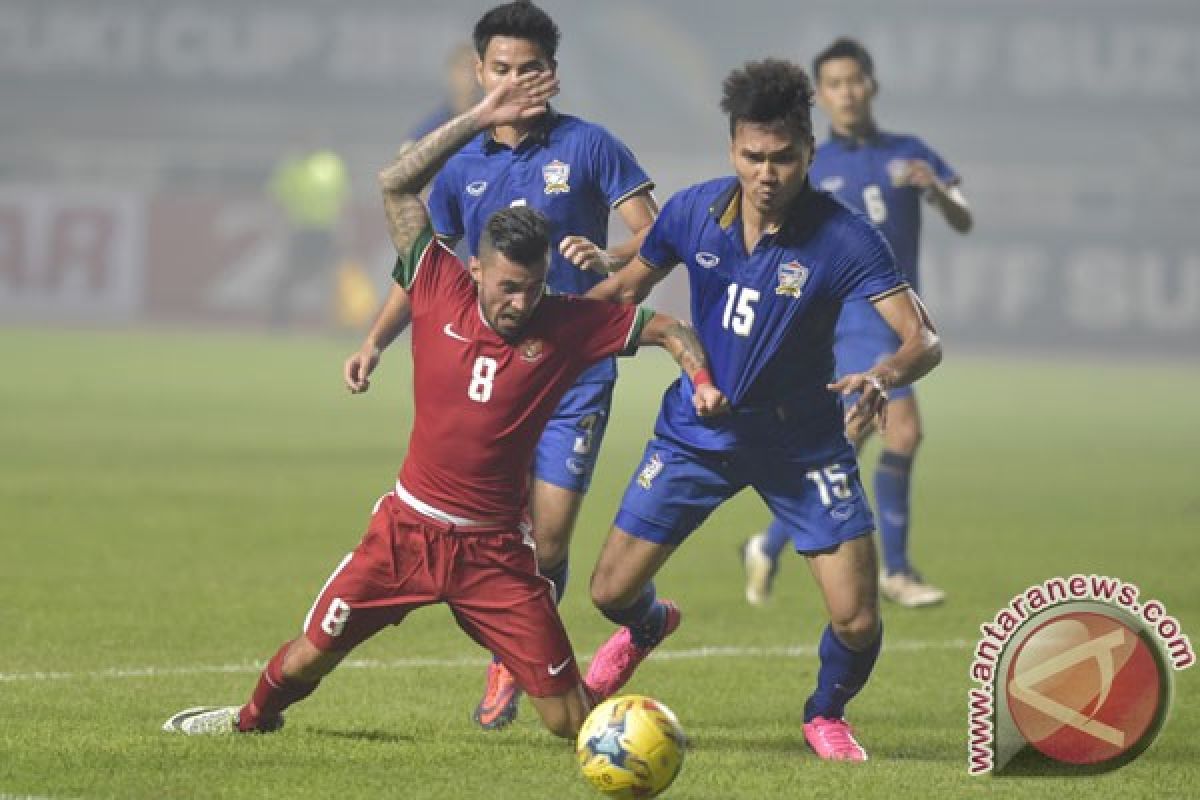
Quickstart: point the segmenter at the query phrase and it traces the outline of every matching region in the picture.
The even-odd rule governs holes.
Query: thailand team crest
[[[543,340],[534,338],[525,340],[520,347],[520,355],[523,360],[530,363],[535,362],[541,358],[544,353],[544,344]]]
[[[809,275],[809,269],[795,260],[779,267],[778,274],[778,283],[774,294],[795,298],[799,298],[806,283]]]
[[[543,166],[542,171],[545,184],[545,194],[550,195],[569,192],[570,165],[558,160],[554,160]]]
[[[655,452],[648,461],[644,465],[637,478],[638,484],[644,489],[649,490],[655,478],[662,472],[664,465],[659,455]]]

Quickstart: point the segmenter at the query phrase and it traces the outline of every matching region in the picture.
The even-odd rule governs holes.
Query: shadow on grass
[[[411,734],[402,734],[391,731],[377,730],[345,730],[325,728],[311,728],[310,732],[317,735],[349,740],[381,743],[386,744],[415,744],[418,738]]]

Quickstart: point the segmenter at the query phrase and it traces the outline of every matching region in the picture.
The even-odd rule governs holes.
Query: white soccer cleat
[[[740,552],[746,576],[745,595],[747,602],[755,606],[762,606],[766,604],[772,592],[773,582],[779,563],[771,558],[762,550],[767,538],[765,533],[759,533],[751,537],[742,544]]]
[[[196,707],[177,712],[162,725],[162,731],[180,733],[188,735],[211,735],[230,734],[238,732],[238,720],[241,706],[230,706],[226,707]]]
[[[919,573],[912,571],[889,574],[883,573],[880,577],[880,591],[884,598],[905,608],[920,608],[939,604],[945,600],[946,594],[944,590],[926,583]]]

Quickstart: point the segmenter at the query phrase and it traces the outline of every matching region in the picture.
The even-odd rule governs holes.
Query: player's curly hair
[[[877,84],[874,72],[873,60],[866,48],[858,41],[852,38],[843,36],[836,39],[827,47],[816,55],[812,63],[812,72],[814,79],[819,81],[821,68],[827,61],[846,58],[852,59],[858,63],[863,73]]]
[[[527,0],[519,0],[491,8],[481,17],[474,28],[473,43],[481,60],[484,56],[488,44],[494,36],[503,36],[532,41],[550,61],[554,61],[560,38],[559,28],[545,11]]]
[[[801,138],[811,139],[813,134],[811,112],[813,97],[813,89],[810,79],[802,67],[783,59],[767,59],[757,62],[750,62],[730,73],[724,81],[721,109],[729,115],[730,135],[735,135],[738,122],[743,122],[782,127]]]
[[[549,222],[545,215],[535,209],[520,206],[501,209],[488,218],[481,236],[478,249],[481,255],[488,250],[499,252],[512,262],[529,267],[545,260],[550,246],[549,235]]]

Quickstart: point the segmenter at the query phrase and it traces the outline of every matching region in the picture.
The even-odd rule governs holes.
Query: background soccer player
[[[550,219],[553,254],[547,283],[552,291],[582,295],[610,271],[624,265],[636,253],[657,212],[651,182],[628,148],[603,128],[550,109],[543,116],[490,127],[449,160],[434,182],[428,202],[435,232],[452,246],[464,236],[469,254],[476,255],[484,223],[496,210],[520,205],[538,209]],[[605,435],[616,372],[611,358],[588,370],[566,396],[541,437],[534,462],[531,507],[540,570],[553,582],[560,601],[567,584],[569,541]],[[530,2],[513,2],[493,8],[479,19],[472,34],[477,54],[476,74],[485,91],[524,75],[555,74],[559,31],[550,16]],[[518,688],[498,658],[489,666],[486,692],[473,713],[477,722],[486,729],[505,727],[517,716]],[[615,209],[633,236],[617,249],[605,250],[611,209]]]
[[[484,127],[511,124],[541,111],[558,86],[553,74],[543,71],[498,84],[470,113],[464,113],[416,143],[380,174],[391,237],[399,253],[393,290],[359,351],[345,362],[345,382],[352,392],[363,392],[383,350],[413,315],[414,421],[409,447],[394,489],[377,502],[365,537],[334,571],[305,619],[302,635],[278,648],[245,706],[183,710],[163,724],[166,730],[200,734],[278,730],[285,708],[306,697],[355,646],[414,609],[437,601],[449,604],[459,624],[472,638],[501,657],[553,733],[567,738],[576,734],[590,705],[549,584],[538,571],[526,512],[530,468],[537,439],[562,396],[584,369],[601,359],[646,343],[666,347],[696,384],[695,411],[703,417],[727,409],[722,394],[706,381],[705,356],[692,329],[668,316],[594,300],[545,294],[550,244],[547,220],[530,208],[502,209],[487,220],[469,273],[447,247],[435,241],[427,210],[417,194],[449,156]]]
[[[810,81],[802,69],[786,61],[769,60],[737,69],[725,80],[722,106],[729,118],[734,176],[702,183],[676,194],[664,207],[634,262],[592,290],[592,296],[637,301],[678,262],[686,263],[691,291],[692,320],[711,360],[713,379],[733,405],[731,416],[699,419],[690,401],[692,382],[684,377],[668,389],[641,467],[631,481],[591,579],[592,600],[608,618],[623,627],[595,654],[586,684],[603,697],[619,690],[650,651],[679,625],[680,611],[672,602],[656,600],[652,578],[674,551],[720,503],[750,485],[794,534],[796,549],[806,555],[831,617],[820,642],[817,688],[804,705],[804,735],[822,759],[866,759],[843,716],[846,703],[865,685],[882,642],[871,515],[845,431],[840,393],[860,393],[849,413],[850,424],[865,424],[883,413],[888,391],[920,378],[940,361],[940,344],[922,304],[895,268],[887,243],[869,223],[806,181],[813,152]],[[900,339],[898,350],[864,372],[849,374],[834,382],[833,333],[839,308],[848,301],[870,302]]]
[[[811,182],[834,193],[841,201],[865,214],[887,239],[902,273],[914,290],[918,285],[918,256],[922,198],[934,206],[955,231],[967,233],[973,218],[959,186],[959,175],[933,150],[915,136],[880,131],[872,113],[872,101],[878,91],[871,55],[856,40],[839,38],[814,58],[813,69],[818,103],[831,119],[831,137],[818,148],[810,172]],[[910,479],[916,451],[922,437],[921,421],[912,387],[904,386],[891,390],[885,425],[881,426],[884,447],[875,473],[874,489],[884,566],[880,592],[887,598],[908,608],[932,605],[944,600],[944,591],[925,582],[908,558]],[[898,349],[900,340],[871,304],[860,300],[845,303],[836,331],[835,347],[838,375],[863,372]],[[776,518],[766,532],[750,538],[743,547],[747,601],[760,606],[768,597],[781,553],[792,537],[789,529]],[[847,433],[858,449],[875,428],[869,423],[848,425]]]

